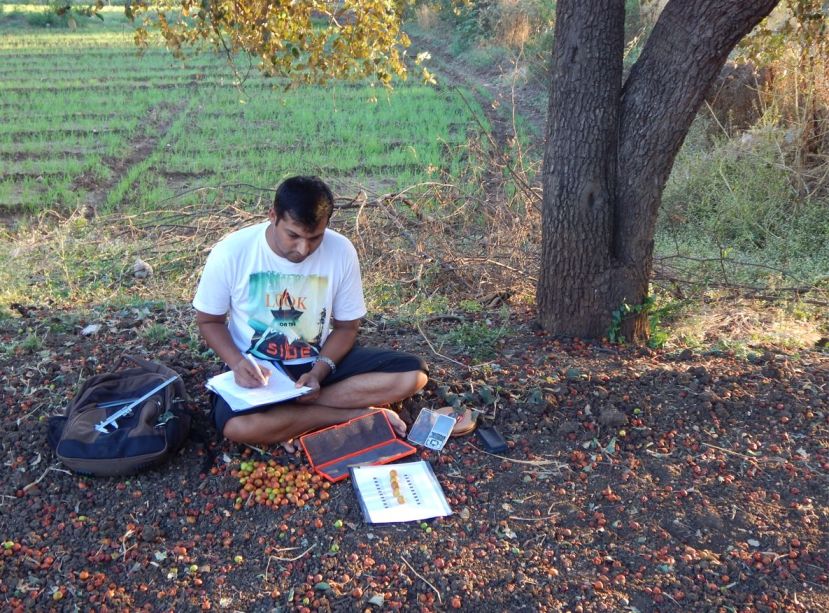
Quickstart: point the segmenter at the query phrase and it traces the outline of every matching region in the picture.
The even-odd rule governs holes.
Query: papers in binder
[[[283,371],[275,365],[267,362],[256,360],[263,372],[270,372],[267,385],[255,388],[246,388],[236,384],[233,371],[227,371],[211,378],[207,382],[207,388],[222,397],[234,412],[245,411],[259,406],[277,403],[297,397],[310,392],[311,388],[304,386],[297,388],[294,381]]]
[[[369,523],[385,523],[421,520],[448,515],[452,513],[441,487],[427,461],[375,466],[354,466],[350,468],[353,483],[365,520]]]

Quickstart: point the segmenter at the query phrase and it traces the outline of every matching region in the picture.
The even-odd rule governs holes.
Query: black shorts
[[[321,382],[321,386],[325,387],[356,375],[371,373],[400,373],[420,370],[428,374],[427,366],[421,359],[411,354],[392,350],[366,347],[355,346],[337,365],[336,371]],[[213,394],[213,420],[220,436],[228,420],[240,414],[232,411],[226,401],[217,395]],[[285,369],[293,378],[297,378],[312,368],[313,363],[295,365],[284,365]],[[248,414],[268,411],[278,405],[266,405],[243,412]]]

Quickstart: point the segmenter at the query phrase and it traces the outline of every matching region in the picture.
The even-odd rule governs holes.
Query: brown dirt
[[[48,150],[40,151],[0,151],[0,156],[7,158],[14,162],[26,160],[47,159],[52,159],[56,156],[84,156],[96,151],[92,148],[67,147],[62,149],[53,148]]]
[[[142,162],[150,156],[167,133],[177,117],[184,109],[184,105],[172,106],[162,103],[150,109],[144,123],[140,134],[133,139],[126,148],[130,153],[123,158],[105,157],[103,161],[111,171],[108,177],[102,179],[90,173],[83,173],[73,181],[73,188],[86,191],[84,198],[84,206],[89,210],[94,212],[98,207],[105,202],[109,192],[129,171],[134,166]]]
[[[21,182],[27,179],[33,179],[42,181],[44,178],[51,177],[62,177],[64,173],[58,172],[16,172],[12,173],[6,173],[0,174],[0,179],[5,180],[10,180],[14,182]]]
[[[443,453],[421,452],[437,473],[455,514],[422,524],[365,525],[348,481],[333,485],[330,498],[318,507],[233,507],[240,483],[231,474],[252,451],[212,439],[202,381],[220,366],[203,358],[200,347],[186,344],[187,309],[111,309],[86,318],[60,309],[17,308],[26,316],[2,322],[2,402],[3,514],[0,599],[8,610],[105,610],[145,607],[152,610],[378,610],[368,600],[382,598],[385,608],[436,610],[605,610],[674,611],[697,610],[820,611],[829,608],[829,355],[809,352],[797,356],[768,352],[743,361],[727,354],[669,353],[553,339],[533,329],[531,311],[514,306],[509,341],[485,367],[471,369],[432,354],[421,332],[379,321],[367,323],[364,342],[418,351],[431,362],[432,380],[424,393],[402,407],[407,421],[422,406],[440,407],[453,393],[486,412],[510,443],[501,457],[484,453],[475,435],[452,441]],[[122,351],[155,357],[180,371],[194,400],[195,434],[178,456],[161,468],[127,479],[91,479],[64,472],[45,443],[46,416],[66,405],[79,381],[111,364]],[[171,330],[171,340],[151,342],[145,332],[151,323]],[[437,319],[425,333],[434,338],[456,322]],[[279,462],[305,462],[270,448],[263,456]],[[444,347],[442,352],[457,362],[468,362],[463,350]],[[88,322],[104,325],[95,336],[78,335]],[[11,349],[29,335],[41,341]]]
[[[23,139],[36,136],[50,135],[58,138],[62,136],[77,135],[85,136],[91,133],[95,134],[100,133],[105,133],[120,134],[126,132],[126,129],[116,128],[95,128],[91,129],[87,127],[74,128],[70,127],[61,127],[59,128],[47,128],[39,130],[25,130],[15,131],[12,133],[15,138]]]

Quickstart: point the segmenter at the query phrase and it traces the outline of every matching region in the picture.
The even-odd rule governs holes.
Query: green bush
[[[26,20],[27,24],[33,27],[46,28],[69,28],[68,14],[59,15],[53,10],[49,10],[42,12],[36,12],[27,14]]]
[[[26,18],[27,24],[33,27],[50,28],[64,28],[73,29],[84,26],[88,23],[90,16],[84,13],[87,9],[76,10],[65,3],[52,3],[46,11],[28,13]]]
[[[802,187],[803,179],[788,165],[784,151],[790,136],[785,131],[771,127],[762,127],[746,133],[739,139],[717,141],[711,146],[705,146],[700,136],[703,126],[697,124],[677,159],[663,197],[663,204],[660,214],[658,243],[662,252],[675,251],[693,255],[700,259],[710,258],[750,264],[739,273],[742,281],[760,280],[777,268],[778,272],[808,283],[819,281],[829,270],[829,195],[818,190],[809,193]]]
[[[517,49],[531,43],[537,37],[551,30],[554,22],[555,4],[538,0],[484,0],[477,2],[461,3],[454,0],[440,0],[439,5],[441,15],[451,22],[459,38],[454,41],[453,52],[463,51],[483,41],[494,45]]]

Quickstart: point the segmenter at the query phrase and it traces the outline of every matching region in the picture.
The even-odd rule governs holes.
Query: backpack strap
[[[115,364],[114,371],[127,366],[136,366],[145,371],[159,374],[167,378],[171,377],[178,374],[175,370],[163,364],[145,359],[129,354],[122,354]],[[189,402],[189,396],[186,391],[183,380],[180,376],[179,379],[172,384],[177,396]]]
[[[115,363],[113,370],[118,370],[125,367],[132,366],[136,366],[150,372],[161,372],[165,370],[168,370],[167,367],[151,361],[129,354],[122,354]]]

